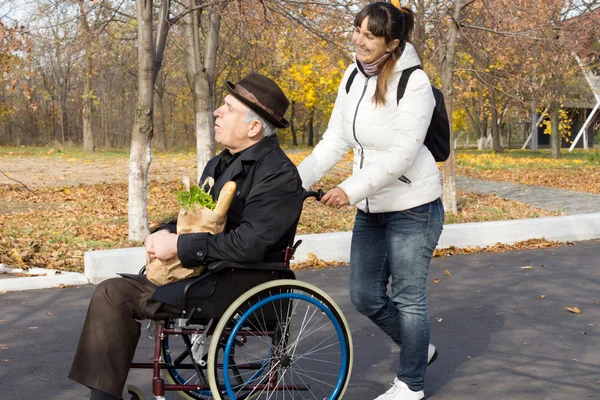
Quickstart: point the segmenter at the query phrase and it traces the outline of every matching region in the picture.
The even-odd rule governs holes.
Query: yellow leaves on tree
[[[562,107],[559,111],[559,129],[561,137],[565,139],[568,142],[570,142],[572,120],[567,113]],[[548,112],[543,113],[544,118],[539,126],[544,128],[544,134],[548,135],[552,135],[552,130],[550,118]],[[542,113],[542,110],[538,108],[538,112]]]
[[[284,72],[289,78],[289,93],[292,99],[299,103],[303,103],[305,107],[310,108],[317,107],[328,115],[331,111],[339,83],[343,75],[343,61],[338,59],[333,59],[324,42],[321,42],[319,46],[312,47],[306,56],[293,62]]]

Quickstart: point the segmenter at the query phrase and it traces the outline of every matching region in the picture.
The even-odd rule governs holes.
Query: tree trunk
[[[159,74],[159,78],[156,84],[157,103],[160,114],[160,124],[161,130],[160,134],[161,142],[161,149],[167,149],[166,128],[165,114],[164,107],[164,96],[165,90],[166,78],[164,74]]]
[[[151,141],[153,134],[153,52],[152,29],[152,0],[136,0],[136,9],[138,29],[138,83],[137,104],[135,113],[130,154],[129,179],[129,202],[128,206],[129,224],[129,240],[142,241],[149,233],[147,206],[147,193],[148,171],[151,161]]]
[[[483,150],[487,149],[487,145],[486,142],[487,138],[488,122],[488,118],[487,114],[483,114],[483,121],[481,122],[481,126],[480,135],[478,138],[478,150]]]
[[[68,128],[68,124],[67,101],[67,95],[66,90],[63,86],[62,81],[59,88],[59,94],[60,114],[61,134],[62,146],[64,146],[69,137]]]
[[[109,148],[108,135],[106,116],[106,108],[105,101],[101,99],[100,106],[101,128],[101,134],[103,138],[104,147]]]
[[[200,44],[199,29],[201,10],[196,10],[185,15],[183,19],[185,40],[186,74],[193,101],[195,122],[194,129],[196,138],[197,158],[197,174],[199,179],[207,163],[215,154],[214,129],[214,120],[213,115],[214,109],[212,88],[215,71],[216,53],[218,45],[218,34],[220,26],[220,15],[216,10],[212,11],[208,17],[209,29],[206,38],[205,56],[206,64],[202,63],[202,53]],[[187,0],[187,7],[191,10],[195,5],[195,0]]]
[[[209,11],[208,25],[208,31],[206,36],[205,51],[205,61],[204,66],[206,73],[201,75],[205,92],[205,97],[200,109],[202,112],[200,122],[201,131],[198,131],[197,142],[197,157],[198,177],[199,179],[208,161],[215,156],[216,149],[214,135],[214,93],[216,77],[216,63],[219,40],[219,35],[221,20],[220,11],[216,6]]]
[[[161,129],[162,149],[166,149],[168,148],[167,141],[166,126],[165,113],[164,101],[163,96],[164,96],[164,92],[162,92],[158,99],[158,104],[160,112],[161,119],[160,120]]]
[[[83,78],[82,113],[83,147],[84,151],[89,152],[93,152],[95,149],[92,127],[92,97],[93,95],[91,79],[92,81],[92,61],[93,53],[91,47],[91,39],[90,28],[87,20],[87,16],[83,0],[79,0],[79,4],[81,21],[85,48]]]
[[[538,151],[538,127],[537,122],[538,118],[536,106],[534,101],[532,106],[531,119],[531,150],[535,152],[536,151]]]
[[[559,116],[560,106],[558,102],[552,102],[550,108],[551,137],[551,155],[553,159],[561,159],[561,139],[560,130],[559,123],[560,125]]]
[[[440,73],[442,85],[442,90],[445,96],[445,101],[450,124],[450,143],[454,143],[455,135],[452,128],[453,92],[453,71],[459,28],[458,23],[461,19],[461,13],[464,0],[456,0],[454,7],[452,20],[447,34],[445,43],[440,43]],[[454,149],[451,146],[448,160],[444,162],[443,185],[443,194],[442,199],[445,210],[450,213],[457,213],[456,190],[456,173]]]
[[[314,108],[310,109],[309,123],[308,140],[308,146],[310,147],[314,147]]]
[[[296,147],[298,146],[297,136],[297,132],[294,121],[295,113],[295,100],[292,100],[291,103],[290,125],[290,127],[292,136],[293,146]]]
[[[492,144],[494,152],[500,153],[504,151],[503,150],[500,140],[499,125],[499,118],[498,111],[496,106],[496,102],[495,91],[492,91],[491,98],[492,96],[491,118],[491,122]]]

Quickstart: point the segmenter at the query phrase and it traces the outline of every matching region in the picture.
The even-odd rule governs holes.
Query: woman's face
[[[359,27],[355,27],[352,37],[352,41],[356,50],[356,57],[361,63],[366,64],[372,63],[376,61],[389,51],[384,37],[379,37],[372,34],[368,29],[368,25],[369,17],[365,17]]]

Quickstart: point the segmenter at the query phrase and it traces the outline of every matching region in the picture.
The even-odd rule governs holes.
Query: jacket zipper
[[[353,135],[355,140],[358,144],[360,148],[360,169],[362,169],[364,160],[364,150],[362,144],[358,140],[356,134],[355,124],[359,107],[362,100],[366,92],[368,81],[371,77],[367,77],[364,84],[362,93],[357,104],[353,120]],[[368,198],[366,198],[366,212],[369,213],[369,207]]]

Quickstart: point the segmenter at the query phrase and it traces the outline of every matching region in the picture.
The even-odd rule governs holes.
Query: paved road
[[[495,194],[500,197],[522,202],[543,209],[550,211],[561,211],[568,215],[592,213],[600,212],[600,195],[570,191],[569,190],[527,185],[502,181],[500,182],[485,181],[461,176],[457,176],[457,186],[460,190],[479,193],[490,194]]]
[[[429,400],[553,400],[600,399],[600,265],[600,241],[590,241],[553,249],[514,251],[498,254],[484,253],[435,259],[431,269],[428,290],[432,324],[432,341],[440,350],[440,356],[428,371],[425,391]],[[93,290],[92,286],[9,293],[0,296],[0,362],[0,378],[0,399],[45,400],[63,400],[86,399],[89,392],[66,378],[89,298]],[[354,310],[347,297],[348,269],[342,268],[298,272],[300,279],[316,284],[327,292],[340,304],[352,327],[355,350],[354,372],[344,400],[370,400],[388,388],[397,364],[397,350],[390,340]],[[136,371],[129,380],[150,390],[150,371]],[[151,353],[152,341],[141,338],[137,359],[148,359]],[[566,306],[580,308],[583,313],[576,315],[564,310]]]

